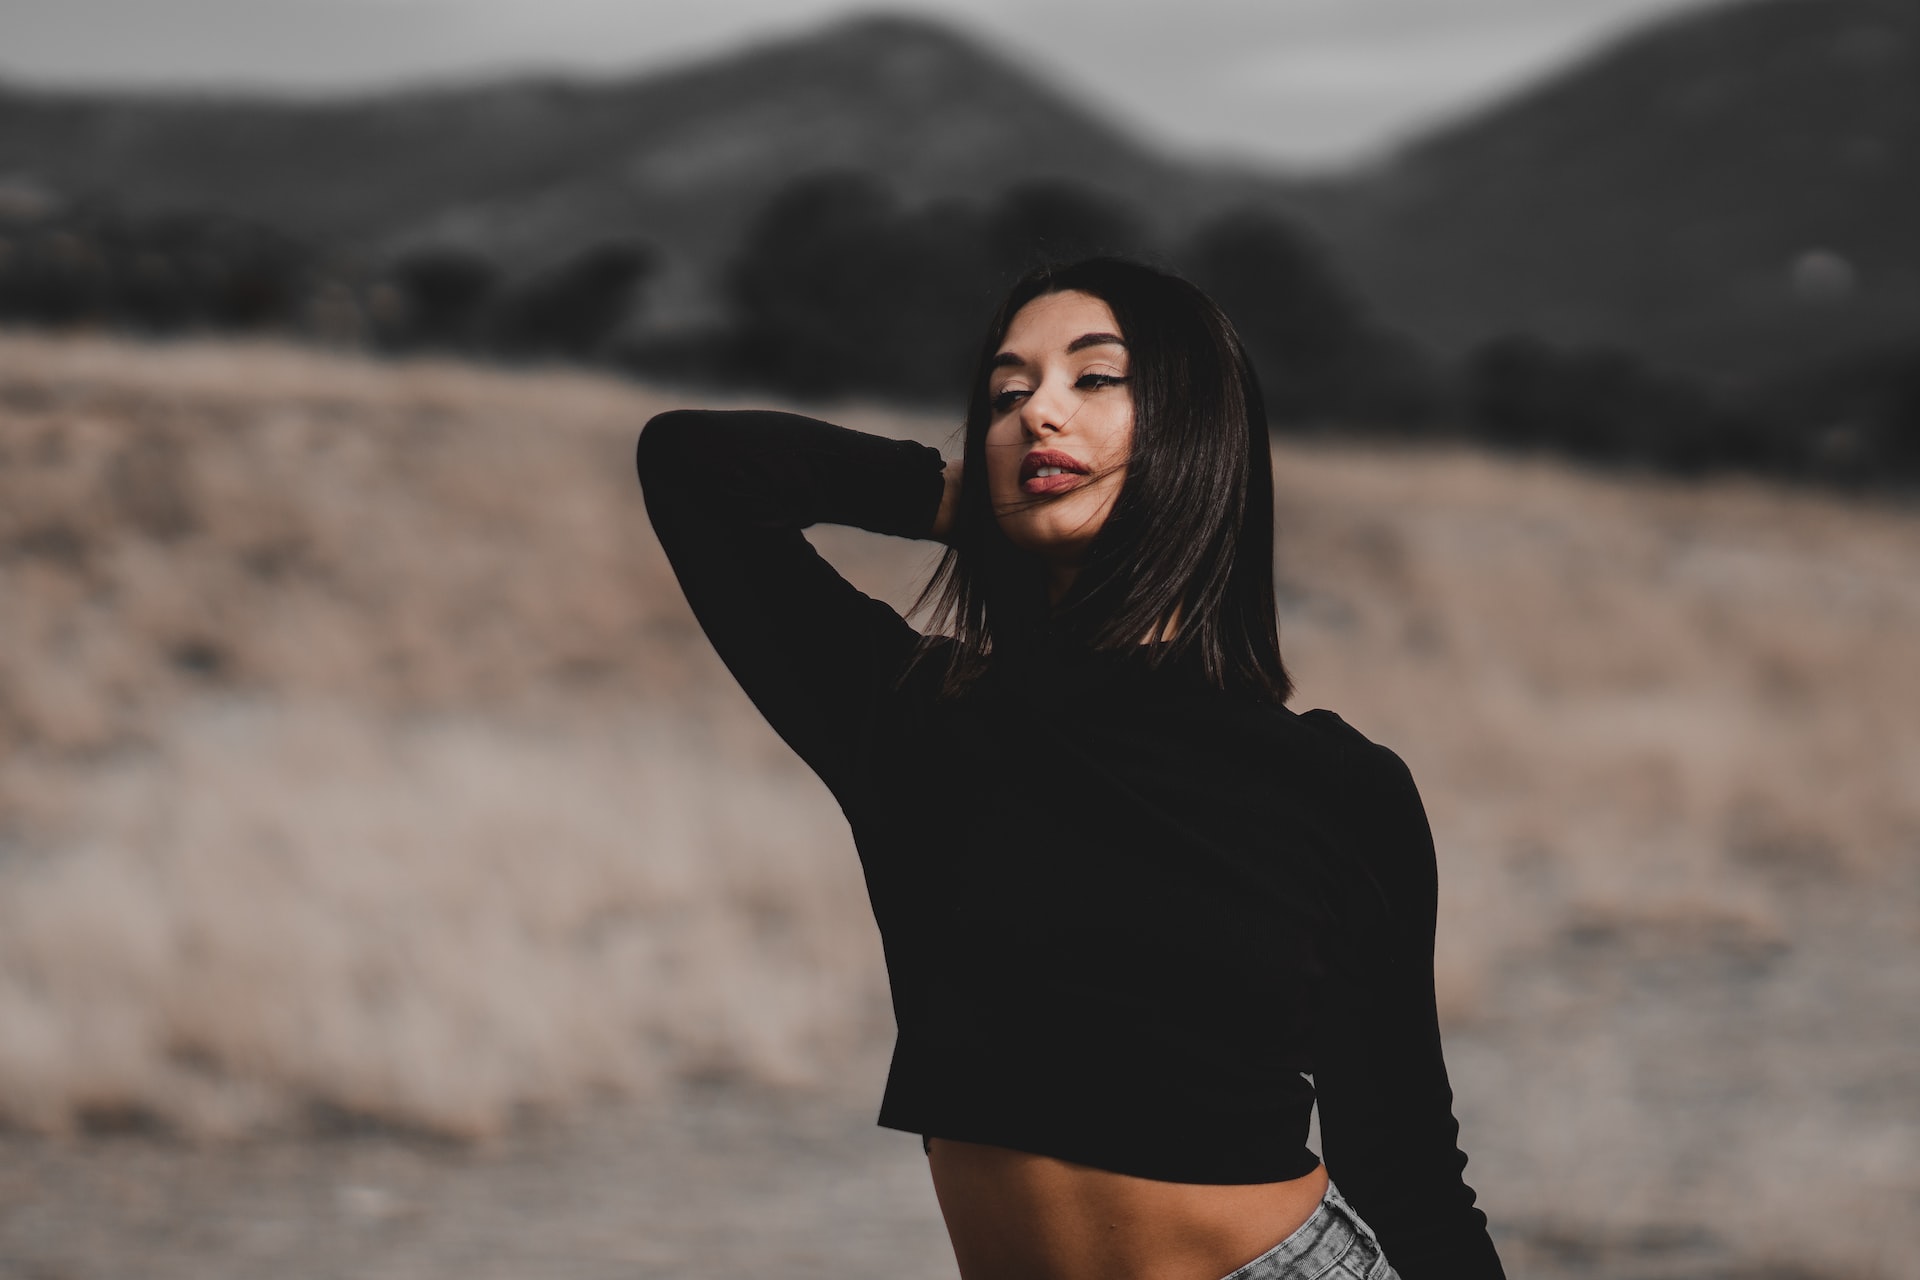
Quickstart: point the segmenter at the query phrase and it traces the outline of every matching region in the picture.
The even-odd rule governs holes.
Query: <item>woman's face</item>
[[[1038,296],[1017,312],[994,359],[988,386],[990,415],[985,444],[989,489],[999,526],[1014,544],[1035,554],[1047,565],[1057,599],[1081,563],[1091,542],[1108,517],[1123,482],[1132,439],[1133,415],[1129,355],[1117,322],[1106,302],[1085,292],[1069,291]]]

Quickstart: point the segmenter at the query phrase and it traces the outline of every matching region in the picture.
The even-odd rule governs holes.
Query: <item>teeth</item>
[[[1036,470],[1035,475],[1036,478],[1044,478],[1056,475],[1062,474],[1065,469],[1055,466],[1044,466]]]

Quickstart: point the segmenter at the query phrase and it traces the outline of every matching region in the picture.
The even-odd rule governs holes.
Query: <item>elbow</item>
[[[653,478],[674,467],[678,460],[688,457],[690,441],[700,428],[700,423],[707,411],[680,409],[663,412],[654,416],[642,427],[636,446],[635,456],[636,474],[644,490]]]

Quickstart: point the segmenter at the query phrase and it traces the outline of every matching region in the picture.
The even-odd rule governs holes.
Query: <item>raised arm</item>
[[[1437,868],[1430,826],[1411,774],[1398,756],[1387,748],[1364,742],[1353,762],[1361,846],[1354,851],[1372,887],[1373,908],[1356,916],[1347,959],[1326,993],[1314,1076],[1329,1175],[1378,1235],[1388,1260],[1404,1280],[1482,1280],[1505,1275],[1468,1183],[1438,1027],[1434,978]]]
[[[856,590],[813,548],[801,530],[818,523],[846,525],[903,537],[931,537],[947,486],[940,451],[929,446],[855,431],[799,415],[769,411],[683,411],[661,414],[645,424],[635,459],[649,517],[694,614],[723,661],[770,724],[844,802],[862,725],[920,637],[893,608]]]

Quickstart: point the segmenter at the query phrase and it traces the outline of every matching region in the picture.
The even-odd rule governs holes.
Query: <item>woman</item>
[[[839,800],[852,828],[887,958],[898,1036],[878,1122],[919,1134],[965,1280],[1271,1280],[1315,1276],[1485,1277],[1503,1274],[1463,1171],[1433,1003],[1435,861],[1424,810],[1404,764],[1326,711],[1290,712],[1272,588],[1272,488],[1264,411],[1246,355],[1223,314],[1187,282],[1135,263],[1101,258],[1029,275],[996,315],[972,387],[963,456],[775,412],[664,413],[642,431],[637,462],[650,516],[698,621],[747,694]],[[948,550],[917,605],[935,602],[928,636],[841,579],[800,532],[816,522],[947,542]],[[1305,1144],[1317,1098],[1325,1163]]]

